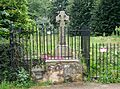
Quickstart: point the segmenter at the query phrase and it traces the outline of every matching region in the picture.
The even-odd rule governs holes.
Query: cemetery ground
[[[50,85],[47,83],[41,83],[33,85],[32,84],[30,88],[24,87],[16,87],[12,84],[6,83],[5,85],[5,83],[2,85],[0,85],[0,89],[120,89],[120,84],[118,83],[109,84],[95,83],[91,82],[93,83],[89,82],[83,82],[85,83],[77,82],[74,82],[70,83],[66,83],[54,85]]]
[[[88,82],[83,84],[79,83],[73,83],[63,84],[57,85],[45,86],[39,87],[41,86],[36,86],[29,89],[120,89],[120,84],[106,84],[96,83],[92,83]]]

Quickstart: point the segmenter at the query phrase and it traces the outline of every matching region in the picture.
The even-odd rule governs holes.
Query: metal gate
[[[11,62],[13,66],[18,64],[25,67],[27,69],[31,72],[31,68],[34,66],[38,65],[43,66],[45,65],[46,61],[51,60],[69,60],[74,60],[76,59],[81,60],[83,56],[85,58],[85,62],[87,66],[87,71],[89,74],[90,70],[90,35],[90,31],[86,28],[79,29],[73,30],[69,28],[66,28],[65,31],[65,39],[66,43],[64,45],[60,45],[59,42],[60,38],[58,29],[50,28],[44,25],[40,25],[38,26],[34,26],[31,28],[25,30],[21,29],[11,29],[10,38],[10,45],[11,49],[13,48],[15,49],[11,50],[11,61],[16,61],[17,59],[17,62]],[[61,51],[62,53],[59,52]]]

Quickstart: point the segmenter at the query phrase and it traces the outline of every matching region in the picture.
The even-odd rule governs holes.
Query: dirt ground
[[[39,86],[31,88],[29,89],[120,89],[120,84],[105,84],[91,83],[83,83],[85,84],[77,83],[71,83],[67,84],[55,85],[53,85],[45,87],[37,87]]]

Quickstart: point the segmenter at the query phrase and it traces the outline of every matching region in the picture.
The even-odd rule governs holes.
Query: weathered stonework
[[[42,80],[43,78],[44,73],[44,69],[40,66],[36,66],[38,65],[34,66],[31,70],[32,74],[32,77],[36,80]]]
[[[76,63],[65,63],[61,62],[63,63],[48,63],[47,66],[46,70],[47,70],[43,77],[43,81],[51,81],[53,83],[62,83],[66,81],[73,82],[83,81],[82,80],[82,66],[78,63],[74,62]]]

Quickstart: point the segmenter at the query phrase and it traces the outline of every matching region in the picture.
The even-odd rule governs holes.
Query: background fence
[[[91,58],[90,63],[90,72],[89,76],[91,80],[97,81],[105,83],[111,83],[120,82],[120,45],[118,44],[94,44],[94,43],[91,45],[90,60]]]

